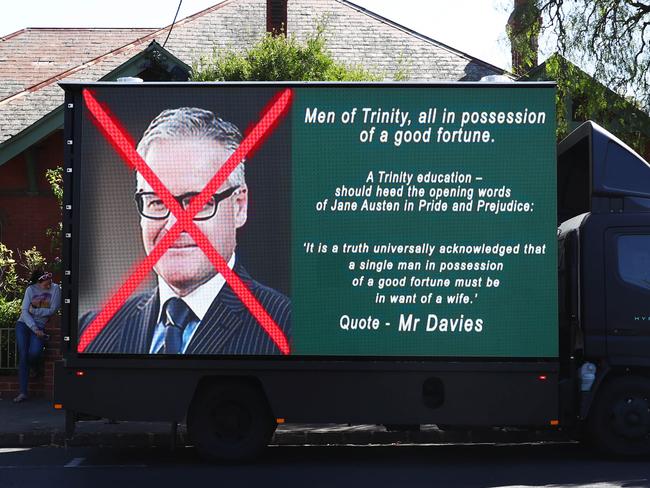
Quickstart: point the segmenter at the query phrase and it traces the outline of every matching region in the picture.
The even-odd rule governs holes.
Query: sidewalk
[[[388,432],[383,426],[371,425],[323,424],[284,424],[279,426],[272,441],[273,445],[412,444],[466,443],[516,443],[549,441],[554,442],[566,440],[556,432],[533,433],[509,430],[485,430],[469,432],[443,432],[433,425],[422,426],[420,432]],[[0,401],[0,447],[64,446],[65,412],[60,410],[54,410],[50,401],[43,399],[34,399],[15,405],[11,398],[3,397]],[[171,427],[170,423],[150,422],[122,422],[111,423],[106,420],[77,422],[75,436],[68,445],[81,446],[142,447],[171,446]],[[177,445],[186,445],[188,441],[184,426],[180,425],[178,429]]]

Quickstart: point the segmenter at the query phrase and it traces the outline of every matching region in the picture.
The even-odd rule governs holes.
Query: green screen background
[[[554,90],[548,87],[375,87],[295,87],[292,111],[292,251],[293,355],[497,357],[557,357],[556,176]],[[484,178],[463,187],[474,188],[474,209],[479,199],[477,187],[510,188],[514,200],[534,202],[534,213],[422,212],[317,212],[315,203],[327,197],[331,203],[336,186],[363,186],[370,171],[374,171],[376,185],[379,171],[449,173],[456,171]],[[425,261],[421,256],[379,254],[305,253],[304,242],[335,244],[419,244],[427,242],[437,246],[431,261],[504,262],[504,271],[397,271],[349,271],[349,262],[366,260]],[[444,124],[448,130],[458,129],[461,111],[539,111],[547,113],[545,125],[467,125],[466,130],[489,130],[495,142],[462,144],[434,142],[444,108],[457,113],[456,124]],[[381,129],[394,132],[394,126],[362,123],[361,107],[399,108],[411,113],[412,124],[405,129],[426,129],[430,126],[417,124],[417,113],[435,107],[439,110],[430,143],[393,145],[392,140],[383,144],[377,141]],[[405,276],[452,278],[451,288],[392,288],[382,291],[366,285],[368,278]],[[462,292],[471,297],[471,304],[396,304],[375,302],[375,294],[429,294],[447,296]],[[440,256],[437,245],[457,244],[522,245],[519,255],[499,256],[456,254]],[[483,332],[426,332],[427,314],[441,317],[483,319]],[[382,322],[378,330],[342,330],[339,324],[342,315],[358,318],[373,316]],[[335,124],[305,124],[306,107],[337,112]],[[421,319],[416,331],[398,332],[399,314],[411,314]],[[454,288],[453,279],[483,277],[482,288]],[[524,243],[546,244],[545,255],[523,255]],[[359,132],[376,125],[375,142],[359,143]],[[355,124],[341,124],[340,113],[358,108]],[[487,276],[501,281],[498,288],[484,287]],[[364,285],[352,287],[352,279],[364,275]]]

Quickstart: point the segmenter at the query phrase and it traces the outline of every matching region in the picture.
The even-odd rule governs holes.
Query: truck
[[[207,459],[238,460],[254,458],[268,444],[279,422],[366,423],[393,426],[439,425],[443,430],[494,427],[558,430],[618,456],[648,455],[650,446],[650,166],[632,149],[593,122],[586,122],[556,146],[554,83],[286,83],[67,83],[65,89],[64,250],[62,360],[56,364],[54,403],[66,411],[66,431],[73,436],[75,422],[88,417],[186,423],[191,444]]]

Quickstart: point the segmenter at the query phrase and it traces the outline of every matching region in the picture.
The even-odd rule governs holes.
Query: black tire
[[[243,382],[226,380],[202,387],[193,400],[188,413],[187,426],[190,439],[201,457],[210,461],[243,461],[252,459],[259,455],[268,444],[276,427],[275,421],[271,414],[267,401],[259,387]]]
[[[589,418],[589,428],[590,438],[598,449],[610,455],[630,457],[646,456],[650,455],[650,380],[644,377],[632,376],[613,378],[601,387]]]

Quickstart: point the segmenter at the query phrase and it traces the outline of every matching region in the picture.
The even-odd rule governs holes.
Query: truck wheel
[[[276,427],[265,397],[259,389],[246,383],[233,381],[223,381],[204,387],[198,392],[193,400],[188,413],[187,426],[190,439],[201,457],[212,461],[219,460],[240,461],[255,458],[268,444]]]
[[[589,429],[591,436],[597,447],[606,453],[621,456],[641,456],[650,454],[650,380],[642,377],[629,376],[615,379],[604,385],[599,393],[589,419]]]

